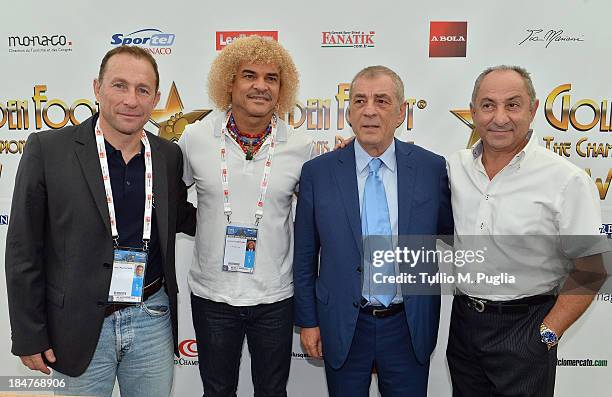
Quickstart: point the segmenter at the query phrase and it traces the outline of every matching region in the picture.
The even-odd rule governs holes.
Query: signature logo
[[[539,42],[545,43],[545,48],[548,48],[552,43],[571,42],[583,42],[585,38],[576,36],[572,36],[565,34],[564,30],[562,29],[555,30],[551,29],[545,32],[544,29],[527,29],[527,35],[518,45],[522,45],[526,43]]]

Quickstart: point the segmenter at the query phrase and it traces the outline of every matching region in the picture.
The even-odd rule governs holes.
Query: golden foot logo
[[[210,109],[201,109],[192,111],[188,113],[183,113],[184,107],[178,91],[173,81],[165,105],[164,109],[157,109],[153,110],[150,121],[154,125],[159,129],[158,135],[163,138],[174,142],[178,141],[186,126],[202,119],[213,111]]]
[[[450,112],[462,121],[466,125],[472,130],[469,138],[468,143],[466,148],[471,148],[480,138],[478,133],[475,128],[470,110],[461,109],[459,110],[451,110]]]

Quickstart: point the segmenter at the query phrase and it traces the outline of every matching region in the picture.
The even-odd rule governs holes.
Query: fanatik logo
[[[110,44],[115,46],[124,45],[138,45],[154,55],[169,55],[172,53],[172,49],[175,39],[175,34],[167,33],[163,33],[161,30],[148,28],[149,29],[141,29],[128,34],[118,33],[112,35]]]
[[[8,36],[8,47],[10,53],[31,53],[54,52],[72,52],[72,42],[65,34],[44,34],[42,35],[26,35],[20,36],[16,35]]]
[[[219,51],[223,50],[226,46],[230,44],[235,40],[239,38],[251,36],[259,36],[264,38],[268,38],[273,40],[278,41],[278,31],[216,31],[216,50]]]
[[[179,343],[179,349],[180,357],[174,359],[175,365],[186,366],[198,366],[198,360],[197,343],[195,339],[185,339]]]
[[[322,31],[322,38],[321,47],[326,48],[337,47],[364,48],[370,48],[375,47],[375,31],[371,31],[367,32],[363,31]]]
[[[429,57],[465,57],[467,45],[467,22],[436,22],[432,21],[430,24],[429,49]]]

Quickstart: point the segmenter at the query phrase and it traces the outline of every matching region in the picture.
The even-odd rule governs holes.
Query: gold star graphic
[[[177,88],[173,81],[165,105],[164,109],[156,109],[152,111],[150,122],[159,128],[158,136],[171,141],[178,141],[186,126],[202,119],[213,111],[210,109],[202,109],[196,110],[183,114],[184,107]]]
[[[467,148],[471,148],[480,138],[480,137],[474,126],[472,117],[471,113],[469,109],[462,109],[458,110],[451,110],[450,112],[459,119],[472,130],[468,141]]]

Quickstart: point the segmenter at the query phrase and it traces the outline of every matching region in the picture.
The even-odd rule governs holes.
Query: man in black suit
[[[154,57],[139,47],[122,46],[109,51],[102,60],[98,77],[94,82],[94,91],[99,104],[99,112],[79,125],[30,135],[16,177],[6,249],[6,278],[12,334],[12,351],[28,368],[48,374],[52,366],[55,376],[66,379],[66,388],[58,390],[63,394],[110,396],[117,377],[122,396],[169,396],[172,387],[173,353],[177,353],[177,287],[174,263],[176,232],[195,233],[195,209],[186,200],[186,188],[181,178],[183,169],[181,150],[176,145],[144,131],[143,128],[159,100],[159,75]],[[146,264],[144,286],[136,296],[131,296],[134,268]],[[126,276],[125,266],[132,266],[130,276]]]

